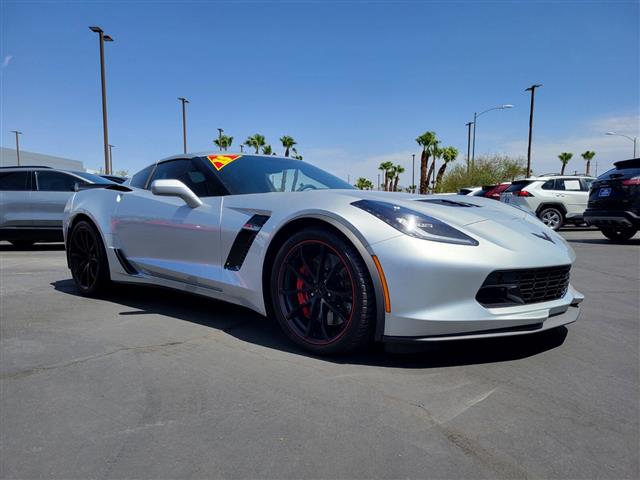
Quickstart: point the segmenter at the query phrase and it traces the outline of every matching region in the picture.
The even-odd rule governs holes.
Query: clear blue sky
[[[22,148],[82,160],[89,167],[98,168],[103,162],[98,51],[97,36],[86,27],[99,24],[116,42],[106,45],[110,140],[114,145],[114,168],[134,171],[155,160],[182,151],[179,96],[188,97],[189,150],[211,150],[218,126],[235,137],[234,145],[256,131],[264,134],[275,147],[281,134],[294,136],[305,159],[343,176],[367,176],[374,181],[378,162],[389,159],[409,165],[411,152],[418,152],[414,137],[426,130],[435,130],[445,145],[457,146],[462,162],[466,152],[466,124],[475,112],[503,103],[514,103],[515,109],[487,113],[478,121],[477,154],[498,153],[526,156],[529,98],[523,89],[532,83],[544,83],[536,97],[534,169],[538,172],[560,169],[555,156],[562,151],[575,152],[569,170],[584,168],[578,154],[588,148],[597,151],[601,170],[613,161],[631,156],[632,144],[628,140],[603,136],[604,131],[614,129],[632,136],[638,135],[640,68],[639,2],[635,1],[467,1],[271,2],[249,1],[221,2],[38,2],[1,0],[1,143],[13,148],[12,129],[23,130]]]

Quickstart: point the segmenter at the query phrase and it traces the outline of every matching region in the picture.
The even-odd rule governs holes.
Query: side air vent
[[[113,249],[119,262],[127,274],[134,275],[140,273],[134,268],[120,249]]]
[[[470,203],[445,199],[423,199],[418,201],[426,203],[438,204],[439,205],[455,207],[474,207],[479,208],[481,206]]]
[[[224,268],[228,270],[239,271],[258,233],[270,217],[266,215],[253,215],[244,225],[236,237],[230,251],[225,263]]]

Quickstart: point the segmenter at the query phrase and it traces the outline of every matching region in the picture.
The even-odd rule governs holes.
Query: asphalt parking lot
[[[386,352],[380,347],[358,355],[335,358],[314,358],[293,348],[273,322],[244,309],[184,294],[143,287],[118,287],[106,299],[94,300],[76,295],[61,246],[44,246],[22,252],[0,242],[1,293],[0,409],[1,478],[639,478],[640,235],[630,244],[610,244],[597,231],[577,230],[563,232],[578,254],[571,281],[586,297],[579,322],[558,331],[512,339],[436,344],[417,352]]]

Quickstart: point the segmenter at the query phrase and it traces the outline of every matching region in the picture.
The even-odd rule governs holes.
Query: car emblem
[[[537,233],[532,233],[532,235],[533,235],[544,240],[548,241],[552,243],[555,243],[553,239],[545,232],[543,232],[539,234]]]

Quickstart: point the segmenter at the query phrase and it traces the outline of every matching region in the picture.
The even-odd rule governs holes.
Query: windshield
[[[110,184],[115,183],[111,181],[98,175],[85,172],[73,171],[73,174],[83,178],[88,181],[95,184]]]
[[[301,160],[278,157],[251,155],[212,155],[201,157],[203,162],[209,166],[229,192],[231,194],[245,194],[275,192],[287,192],[332,189],[355,189],[350,184],[312,165]]]

